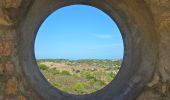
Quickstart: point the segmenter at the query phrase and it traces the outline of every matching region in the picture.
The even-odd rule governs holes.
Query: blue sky
[[[35,55],[37,59],[70,59],[74,60],[79,59],[121,59],[123,56],[123,43],[121,35],[119,30],[117,26],[113,20],[106,14],[102,11],[94,7],[83,5],[71,5],[73,6],[69,6],[61,8],[52,13],[43,23],[40,28],[37,34],[35,44]]]

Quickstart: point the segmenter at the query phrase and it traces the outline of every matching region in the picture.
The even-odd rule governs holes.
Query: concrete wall
[[[24,22],[28,16],[29,11],[32,6],[36,6],[35,3],[40,0],[0,0],[0,100],[41,100],[45,99],[31,86],[29,81],[21,63],[20,54],[20,47],[22,40],[22,31],[21,33],[22,22]],[[153,36],[153,41],[157,41],[152,44],[157,46],[155,54],[155,59],[153,59],[156,64],[154,67],[154,73],[151,69],[151,78],[149,78],[149,81],[138,95],[137,100],[170,100],[170,0],[122,0],[119,2],[116,0],[98,0],[104,2],[111,6],[119,5],[121,14],[121,9],[126,9],[129,16],[135,18],[135,22],[140,23],[144,23],[140,27],[143,32],[149,30],[144,27],[149,26],[153,30],[149,34]],[[144,17],[148,23],[149,20],[150,25],[146,25],[143,19]],[[149,44],[148,35],[145,35],[146,40],[145,42]],[[89,1],[87,0],[74,0],[75,2],[84,1]],[[55,1],[53,0],[45,0],[48,6],[48,1]],[[37,7],[41,5],[41,2],[37,5]],[[62,3],[62,0],[57,1]],[[116,99],[119,100],[125,100],[123,99]],[[31,19],[31,16],[28,17]],[[122,27],[120,24],[120,28]],[[29,30],[24,30],[27,31]],[[130,100],[132,99],[127,99]],[[147,63],[146,64],[147,67]]]

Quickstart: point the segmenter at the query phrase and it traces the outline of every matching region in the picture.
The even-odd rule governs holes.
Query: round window
[[[154,28],[151,28],[152,24],[152,20],[148,13],[143,10],[143,5],[138,5],[134,3],[133,7],[131,1],[130,3],[120,0],[107,0],[109,1],[101,0],[35,0],[33,4],[30,7],[28,13],[24,15],[26,16],[20,24],[19,23],[20,27],[17,32],[21,33],[19,47],[20,45],[19,55],[20,63],[23,69],[24,74],[27,80],[28,84],[42,100],[134,100],[140,93],[153,75],[154,67],[156,65],[157,51],[157,39],[156,35],[150,33],[154,33]],[[99,8],[99,12],[103,11],[109,15],[111,19],[107,16],[108,20],[114,19],[118,26],[121,32],[124,44],[124,53],[123,58],[119,57],[122,59],[122,65],[118,73],[115,78],[113,77],[108,82],[104,81],[105,85],[89,92],[86,87],[83,81],[79,81],[72,86],[74,91],[69,92],[69,90],[65,92],[61,85],[58,81],[49,83],[47,80],[51,81],[51,77],[46,79],[42,73],[46,74],[49,70],[54,74],[58,75],[62,74],[73,77],[76,72],[75,77],[82,78],[84,74],[79,74],[84,70],[79,68],[78,69],[72,69],[68,73],[68,67],[75,67],[72,65],[85,66],[93,66],[97,64],[102,62],[101,67],[106,62],[109,66],[109,63],[110,59],[113,65],[114,52],[115,49],[111,49],[114,47],[112,44],[110,50],[106,49],[109,46],[107,44],[104,48],[100,48],[107,41],[114,43],[114,39],[109,39],[114,37],[113,21],[109,26],[105,26],[109,23],[96,19],[100,17],[96,14],[97,17],[92,19],[91,24],[89,25],[84,24],[76,25],[74,20],[71,25],[71,19],[67,19],[69,23],[65,24],[61,23],[62,20],[55,19],[61,22],[54,27],[48,27],[52,30],[44,29],[46,30],[39,30],[40,26],[45,27],[43,22],[49,15],[49,18],[53,18],[50,14],[54,11],[53,16],[57,8],[59,12],[60,11],[70,5],[76,4],[80,4],[91,5],[93,9]],[[61,62],[65,66],[67,61],[68,66],[66,71],[58,69],[53,63],[52,65],[50,60],[57,59],[57,63],[61,68]],[[92,75],[91,78],[91,71],[90,74],[84,75],[93,80],[92,83],[97,80],[98,81],[103,78],[97,78]],[[88,55],[88,46],[95,47],[100,47],[96,50],[91,50],[92,53]],[[77,33],[70,33],[72,29],[80,30],[81,25],[84,26],[82,30]],[[35,42],[37,46],[39,43],[43,50],[42,50],[34,49]],[[97,39],[91,39],[82,40],[91,37],[100,38],[99,41],[101,42],[93,42]],[[69,47],[73,41],[74,44],[79,44],[79,46],[73,48]],[[38,39],[40,35],[46,35],[43,41]],[[42,56],[40,51],[44,51],[48,52],[46,56]],[[80,49],[80,46],[85,50],[85,51],[78,53],[78,49]],[[58,28],[62,26],[68,25],[67,29]],[[97,31],[92,30],[99,25],[100,26]],[[58,22],[53,21],[49,24],[53,25]],[[85,42],[83,44],[79,43],[78,39]],[[67,42],[64,50],[64,45],[59,43],[63,43]],[[103,60],[104,55],[109,62]],[[46,67],[46,65],[55,66],[50,68]],[[106,71],[102,72],[98,72],[99,75],[105,73]],[[53,47],[59,47],[57,48],[45,47],[50,45]],[[88,22],[88,20],[84,18],[83,22]],[[53,54],[55,52],[49,51],[51,50],[55,51],[59,54]],[[82,54],[84,56],[74,56],[78,54]],[[114,69],[107,69],[108,73]],[[65,80],[61,76],[59,81]],[[70,18],[71,14],[66,17],[62,18]],[[48,44],[51,40],[57,40],[55,41]],[[93,84],[89,87],[91,88],[96,85]],[[36,58],[40,59],[37,64]],[[55,28],[58,32],[53,33],[54,31]],[[39,33],[37,34],[38,30],[44,33]],[[92,62],[90,58],[96,59],[93,61]],[[81,60],[78,62],[76,61],[83,58],[83,61]],[[60,13],[60,17],[65,15]],[[80,20],[77,17],[76,22]],[[99,43],[99,46],[98,46],[94,43]],[[97,58],[102,61],[96,61]],[[59,76],[53,78],[59,79]],[[67,81],[63,83],[72,83]],[[61,39],[63,42],[58,43]],[[40,41],[45,42],[43,45]],[[74,50],[73,54],[69,53]],[[91,43],[86,46],[89,41]],[[50,59],[47,63],[46,59]],[[88,59],[88,61],[84,61],[84,59]],[[92,22],[98,20],[97,22],[93,23]],[[45,64],[44,64],[43,59],[45,59]],[[76,8],[76,10],[82,10],[80,9]],[[118,37],[121,37],[120,33]],[[59,55],[63,53],[65,55]],[[92,70],[95,72],[95,68]],[[105,68],[100,70],[106,70]],[[99,84],[103,84],[101,81]],[[107,86],[106,83],[110,83]],[[64,59],[70,59],[68,60],[63,60]],[[83,12],[78,12],[79,14]],[[83,17],[88,17],[84,15]],[[46,53],[41,53],[43,55]],[[42,63],[45,67],[41,65]],[[85,69],[86,71],[90,69]],[[55,34],[56,36],[51,35]],[[97,52],[97,56],[95,55]],[[112,82],[111,80],[114,78]],[[94,13],[90,14],[93,15]],[[72,16],[75,17],[79,16]],[[107,30],[106,32],[105,27]],[[75,95],[80,94],[82,95]]]
[[[73,5],[71,6],[64,7],[58,10],[53,13],[44,21],[39,30],[36,37],[35,46],[35,53],[38,65],[41,71],[47,80],[55,87],[63,91],[73,94],[88,94],[99,90],[104,87],[112,81],[116,76],[119,70],[122,63],[123,55],[123,41],[119,30],[115,22],[106,14],[100,10],[96,8],[91,6],[81,5]]]

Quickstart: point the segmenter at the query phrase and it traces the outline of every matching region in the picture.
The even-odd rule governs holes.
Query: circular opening
[[[63,2],[56,0],[36,0],[30,7],[27,15],[21,23],[20,21],[20,27],[17,32],[21,32],[21,36],[19,44],[19,58],[24,74],[24,75],[27,80],[29,87],[31,87],[34,93],[42,99],[40,100],[133,100],[139,95],[151,78],[153,74],[157,59],[158,54],[157,47],[157,36],[152,26],[152,20],[148,16],[148,12],[143,10],[143,5],[136,5],[131,6],[131,3],[124,2],[120,0],[119,1],[115,0],[106,1],[100,0],[63,0]],[[34,43],[36,35],[40,25],[45,18],[53,11],[60,8],[72,4],[84,4],[93,6],[98,8],[102,10],[112,17],[118,23],[121,30],[125,46],[125,51],[122,65],[121,69],[114,80],[109,84],[97,92],[86,95],[75,95],[66,93],[59,90],[53,87],[49,83],[43,76],[40,71],[35,60],[34,49]],[[128,10],[127,8],[132,8]]]
[[[122,62],[123,54],[123,41],[119,30],[115,22],[106,14],[100,10],[94,7],[83,5],[73,5],[71,6],[64,7],[58,10],[53,13],[44,21],[39,30],[36,37],[35,46],[35,54],[37,61],[37,63],[42,73],[49,82],[55,87],[63,91],[73,94],[88,94],[99,90],[104,87],[112,81],[115,77],[118,72]]]

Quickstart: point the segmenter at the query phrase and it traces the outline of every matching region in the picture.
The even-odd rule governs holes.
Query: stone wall
[[[170,0],[145,0],[146,2],[146,6],[149,7],[150,10],[153,18],[155,22],[155,30],[158,32],[159,36],[158,40],[159,42],[159,58],[156,68],[155,73],[152,80],[143,92],[139,100],[169,100],[170,98],[170,52],[169,54],[170,48],[170,10]]]
[[[19,55],[18,48],[20,38],[19,33],[17,30],[19,20],[22,20],[22,18],[24,15],[23,11],[26,11],[29,4],[28,3],[32,0],[27,1],[17,0],[0,0],[0,100],[38,100],[38,97],[35,92],[31,89],[27,83],[27,80],[23,77],[24,75],[21,68],[18,56]],[[37,99],[32,99],[35,98]]]
[[[23,21],[29,10],[29,8],[34,2],[34,0],[0,0],[0,100],[40,100],[40,96],[31,88],[28,81],[24,76],[25,76],[19,61],[19,49],[18,47],[21,39],[20,38],[19,24]],[[152,17],[153,21],[153,25],[155,29],[155,35],[158,35],[158,42],[159,47],[157,48],[159,51],[159,57],[157,60],[157,65],[152,79],[145,88],[137,100],[170,100],[170,0],[123,0],[128,3],[128,2],[133,4],[133,2],[139,1],[139,3],[144,1],[145,3],[145,7],[148,8],[148,12],[150,12],[150,17]]]

